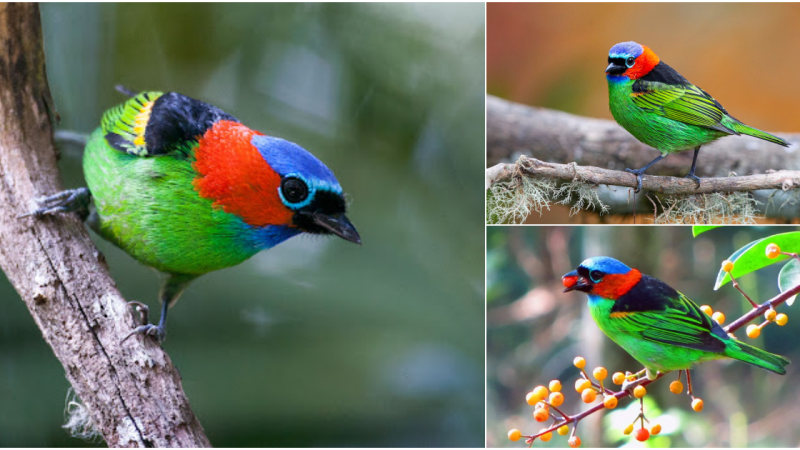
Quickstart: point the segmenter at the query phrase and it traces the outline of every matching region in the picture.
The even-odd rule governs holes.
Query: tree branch
[[[38,4],[0,4],[0,166],[0,265],[28,308],[44,338],[65,369],[67,379],[88,410],[96,428],[109,446],[205,447],[210,445],[183,392],[179,373],[163,350],[149,340],[133,339],[121,342],[135,324],[126,304],[109,275],[103,258],[91,241],[82,223],[73,215],[40,219],[20,219],[16,217],[35,208],[33,198],[56,193],[62,189],[59,179],[51,124],[52,104],[47,83]]]

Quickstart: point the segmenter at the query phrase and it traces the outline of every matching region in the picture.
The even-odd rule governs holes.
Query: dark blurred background
[[[487,446],[525,448],[524,441],[512,442],[506,437],[509,429],[518,428],[525,434],[536,434],[543,426],[532,418],[533,407],[526,404],[525,395],[536,386],[560,378],[566,400],[561,409],[569,415],[588,409],[573,388],[579,372],[571,363],[576,355],[585,357],[589,373],[596,366],[605,366],[609,373],[640,370],[642,366],[603,334],[590,316],[585,293],[564,293],[560,277],[591,256],[611,256],[647,274],[659,278],[701,305],[706,304],[725,313],[727,325],[750,309],[750,305],[729,283],[714,292],[713,287],[721,262],[745,244],[759,238],[795,229],[779,227],[723,227],[693,238],[691,227],[547,227],[487,227]],[[705,362],[691,371],[695,394],[704,400],[705,408],[700,414],[691,410],[689,396],[670,394],[668,387],[674,373],[648,387],[645,410],[648,420],[663,425],[662,433],[646,442],[650,447],[796,447],[800,441],[800,430],[795,426],[800,390],[798,327],[788,305],[776,308],[790,317],[787,326],[767,325],[756,340],[746,337],[743,329],[736,333],[740,339],[793,360],[784,377],[732,360]],[[631,436],[622,436],[622,430],[638,415],[638,403],[625,398],[614,411],[596,413],[580,421],[577,434],[585,447],[614,446],[643,446]],[[756,302],[763,302],[778,294],[777,276],[782,263],[739,278],[740,285]],[[555,434],[549,442],[534,441],[533,447],[567,447],[567,437]]]
[[[169,337],[164,346],[181,372],[185,390],[213,445],[221,447],[237,446],[482,446],[484,441],[484,339],[483,202],[478,183],[484,159],[484,4],[45,4],[41,6],[50,85],[61,119],[58,129],[88,133],[98,126],[102,112],[126,99],[113,90],[116,83],[135,90],[176,91],[217,105],[254,129],[298,142],[333,169],[351,201],[349,216],[364,239],[361,247],[336,239],[295,238],[237,267],[205,275],[192,285],[170,315]],[[0,447],[97,446],[68,436],[61,427],[68,386],[62,370],[12,286],[0,275]],[[94,235],[124,296],[157,306],[157,275]],[[67,187],[83,186],[81,149],[62,145],[61,171]]]

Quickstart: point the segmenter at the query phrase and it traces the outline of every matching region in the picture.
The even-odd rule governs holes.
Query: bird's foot
[[[645,168],[636,170],[627,168],[624,170],[637,176],[637,186],[635,190],[634,189],[634,193],[636,193],[640,192],[641,188],[642,188],[643,176]]]
[[[621,390],[626,391],[633,389],[634,385],[638,385],[638,383],[642,375],[649,374],[646,370],[647,369],[643,369],[638,372],[633,374],[627,372],[626,375],[625,380],[621,386]]]
[[[159,344],[164,342],[166,335],[166,331],[165,327],[148,323],[149,309],[147,305],[137,301],[127,302],[129,307],[134,307],[140,316],[140,322],[142,325],[138,326],[120,342],[123,342],[135,334],[140,334],[146,336],[151,336]]]
[[[78,188],[76,189],[66,190],[53,195],[36,199],[36,201],[41,207],[31,212],[18,216],[18,218],[23,218],[32,216],[39,219],[45,215],[53,215],[63,213],[77,212],[84,221],[89,213],[89,204],[91,200],[91,194],[88,188]]]
[[[700,178],[698,177],[693,173],[689,173],[683,178],[689,178],[696,182],[696,188],[700,188]]]

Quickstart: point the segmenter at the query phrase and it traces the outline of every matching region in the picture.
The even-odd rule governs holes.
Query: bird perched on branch
[[[153,336],[159,343],[165,338],[167,312],[191,281],[205,273],[239,264],[256,254],[301,233],[332,235],[360,244],[359,234],[345,215],[346,204],[342,189],[332,171],[310,153],[294,143],[250,129],[232,116],[211,105],[177,93],[143,92],[105,113],[99,128],[92,133],[85,148],[83,167],[88,187],[66,191],[41,200],[42,207],[27,215],[38,216],[77,211],[96,232],[144,264],[167,274],[160,293],[162,310],[159,325],[144,323],[132,332]],[[137,302],[130,302],[139,307],[145,323],[147,307]],[[93,197],[96,210],[89,212],[89,203]]]
[[[723,106],[703,90],[692,84],[671,67],[664,63],[650,48],[631,41],[617,44],[610,49],[606,74],[608,82],[610,111],[617,122],[640,141],[660,151],[661,155],[639,170],[625,169],[637,176],[637,192],[641,189],[643,174],[650,167],[671,153],[694,149],[694,157],[690,172],[686,177],[695,181],[700,187],[700,178],[695,175],[698,154],[701,146],[728,135],[748,135],[784,146],[790,146],[785,140],[746,125],[729,115]]]
[[[732,358],[782,375],[786,373],[784,367],[791,362],[782,356],[772,354],[732,338],[724,330],[720,325],[700,309],[693,301],[658,279],[641,273],[610,257],[594,257],[583,261],[577,269],[563,276],[564,292],[578,290],[588,294],[591,315],[604,333],[646,368],[648,378],[654,379],[657,371],[688,370],[696,363],[723,358]]]

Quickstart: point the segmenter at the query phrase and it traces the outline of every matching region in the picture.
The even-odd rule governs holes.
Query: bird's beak
[[[360,245],[361,241],[359,234],[354,226],[344,214],[338,214],[328,215],[320,213],[314,213],[311,215],[314,223],[341,238]]]
[[[605,73],[609,75],[620,75],[626,71],[628,67],[624,66],[618,65],[612,62],[608,66]]]
[[[587,281],[586,279],[578,275],[577,271],[573,271],[566,274],[562,277],[562,284],[567,288],[562,292],[567,292],[575,290],[578,290],[586,292],[591,289],[591,285]]]

